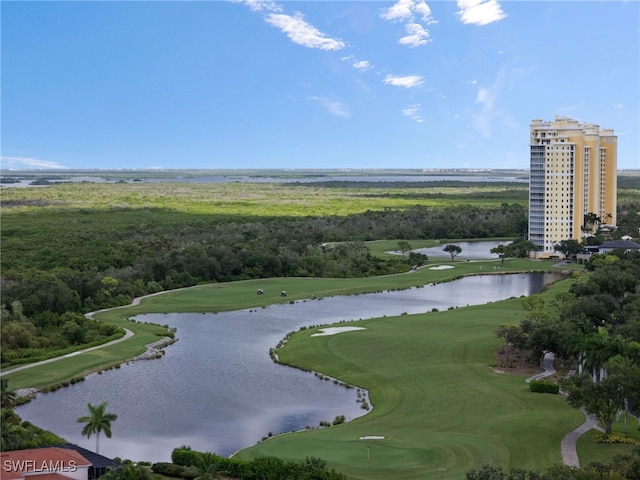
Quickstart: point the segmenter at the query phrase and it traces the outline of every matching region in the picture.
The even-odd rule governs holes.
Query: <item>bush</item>
[[[621,444],[640,445],[637,441],[627,436],[619,434],[613,434],[600,433],[592,435],[596,443],[617,444]]]
[[[178,478],[182,478],[185,470],[185,467],[171,463],[163,462],[154,463],[151,468],[152,472],[165,476],[170,477]]]
[[[171,458],[173,463],[180,466],[188,466],[197,465],[200,457],[200,453],[192,450],[190,447],[183,447],[185,446],[173,449]]]
[[[529,383],[529,390],[534,393],[545,393],[558,394],[560,389],[559,385],[553,382],[545,380],[534,380]]]

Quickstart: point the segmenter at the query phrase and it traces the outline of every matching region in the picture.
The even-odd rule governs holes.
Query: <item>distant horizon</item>
[[[638,28],[640,1],[577,2],[497,0],[430,1],[426,0],[334,1],[222,0],[217,1],[47,2],[3,1],[0,22],[2,37],[1,168],[178,170],[186,165],[193,169],[334,168],[402,168],[528,169],[530,126],[534,119],[551,121],[558,115],[613,130],[618,139],[618,169],[640,169],[640,47]]]

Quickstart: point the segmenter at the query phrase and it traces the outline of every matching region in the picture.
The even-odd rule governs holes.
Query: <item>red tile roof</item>
[[[43,476],[68,471],[73,471],[79,467],[88,467],[92,464],[84,457],[76,451],[55,447],[44,448],[10,451],[0,453],[0,468],[2,480],[11,480],[23,478],[25,474],[38,474],[38,479],[47,480]],[[52,476],[49,480],[55,480]],[[55,477],[59,480],[60,476]]]

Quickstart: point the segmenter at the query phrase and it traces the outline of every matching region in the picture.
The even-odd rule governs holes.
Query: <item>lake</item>
[[[311,373],[276,364],[270,359],[269,352],[287,333],[301,327],[370,318],[427,312],[434,308],[444,310],[450,307],[482,304],[539,292],[544,286],[558,279],[560,274],[532,273],[465,277],[448,283],[381,293],[333,297],[272,306],[267,308],[210,314],[188,314],[142,315],[137,320],[176,326],[178,342],[168,347],[162,359],[133,362],[100,374],[89,375],[85,381],[47,394],[38,394],[36,399],[16,409],[22,418],[56,433],[69,441],[93,450],[96,440],[80,436],[81,427],[75,419],[87,414],[87,403],[108,402],[108,411],[118,415],[118,420],[112,424],[113,438],[100,438],[100,453],[107,456],[152,461],[169,461],[172,449],[186,444],[199,451],[211,451],[225,456],[254,444],[267,435],[318,426],[320,421],[332,421],[338,414],[353,419],[366,413],[357,401],[357,391],[320,380]],[[474,291],[471,297],[461,294]]]

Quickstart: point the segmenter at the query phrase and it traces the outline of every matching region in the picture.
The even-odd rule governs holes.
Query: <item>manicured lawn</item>
[[[592,430],[581,437],[577,443],[577,448],[581,465],[586,465],[591,462],[595,462],[610,463],[616,455],[630,455],[636,446],[628,444],[611,444],[597,443],[593,440],[599,433]],[[634,440],[640,444],[640,431],[638,431],[638,420],[630,415],[628,422],[628,437]],[[613,434],[624,435],[624,429],[623,416],[619,421],[613,423]]]
[[[116,308],[95,314],[94,318],[132,330],[136,334],[130,339],[103,349],[62,359],[58,361],[7,375],[12,389],[32,387],[40,388],[57,384],[78,375],[94,371],[128,360],[145,351],[145,345],[154,342],[168,332],[160,326],[131,322],[128,318],[145,313],[196,312],[216,312],[261,307],[271,304],[305,299],[314,295],[319,298],[335,295],[344,295],[406,288],[436,282],[446,281],[465,274],[482,273],[481,266],[486,271],[497,262],[446,262],[438,260],[428,262],[427,266],[415,272],[378,277],[351,279],[287,278],[264,279],[202,285],[185,289],[171,291],[142,299],[139,305]],[[517,271],[552,270],[552,261],[536,262],[513,258],[500,267],[502,272]],[[433,270],[429,268],[443,263],[455,265],[455,269]],[[260,287],[265,291],[264,295],[255,294]],[[287,292],[287,298],[279,296],[282,290]]]
[[[444,478],[463,479],[466,471],[486,463],[509,468],[539,469],[561,461],[560,443],[563,436],[582,422],[584,416],[567,405],[565,399],[559,396],[529,393],[524,377],[495,373],[492,367],[493,351],[501,344],[492,332],[498,324],[519,321],[522,317],[519,300],[513,299],[489,305],[432,313],[367,320],[355,323],[367,330],[311,338],[315,330],[298,331],[280,352],[281,361],[324,373],[368,390],[374,409],[368,414],[349,423],[325,429],[294,433],[277,437],[240,452],[242,459],[268,454],[299,460],[311,455],[323,458],[334,468],[358,479],[401,479],[440,478],[440,468],[445,468]],[[383,435],[384,440],[359,440],[360,436]]]

